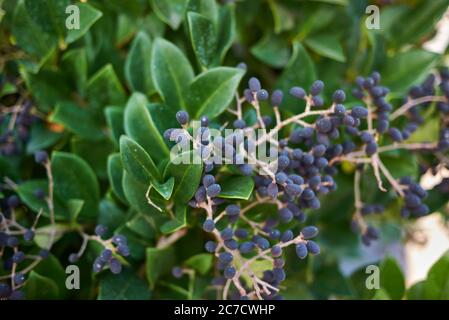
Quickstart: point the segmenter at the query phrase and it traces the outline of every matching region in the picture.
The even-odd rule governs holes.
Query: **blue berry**
[[[172,268],[172,272],[171,272],[174,277],[179,279],[180,278],[183,276],[183,271],[181,267],[177,266],[176,266]]]
[[[276,245],[271,248],[271,253],[273,257],[278,257],[282,255],[282,248],[280,246]]]
[[[275,258],[277,259],[274,259],[273,263],[274,267],[279,268],[283,268],[285,266],[285,262],[284,259],[280,258]]]
[[[93,264],[93,271],[94,273],[98,273],[101,272],[105,265],[105,263],[100,258],[96,258]]]
[[[37,199],[42,200],[45,198],[45,191],[40,188],[38,188],[33,191],[33,194]]]
[[[293,213],[287,208],[281,208],[279,211],[279,215],[282,222],[286,223],[290,222],[293,218]]]
[[[215,183],[215,177],[213,175],[207,174],[203,177],[202,182],[203,184],[206,188],[211,185]]]
[[[283,96],[283,92],[280,90],[274,90],[271,96],[271,102],[273,106],[280,106],[282,102]]]
[[[49,251],[45,249],[41,249],[39,253],[39,256],[43,259],[45,259],[49,257],[50,253]]]
[[[217,245],[214,241],[207,241],[205,245],[205,247],[206,251],[210,253],[214,253],[216,251]]]
[[[276,240],[280,238],[281,234],[280,230],[274,229],[270,231],[269,234],[270,239]]]
[[[20,199],[15,195],[11,195],[7,200],[8,206],[12,209],[17,208],[20,204]]]
[[[9,236],[7,239],[7,245],[10,247],[17,247],[19,245],[19,241],[17,237],[13,236]]]
[[[247,241],[249,242],[242,242],[244,243],[240,244],[239,249],[242,254],[246,254],[251,252],[255,248],[255,244],[253,242]]]
[[[259,101],[263,101],[268,99],[269,95],[267,91],[268,90],[262,89],[257,91],[256,96]]]
[[[215,197],[219,195],[221,191],[221,186],[219,184],[215,183],[206,188],[206,190],[207,196],[211,198]]]
[[[236,269],[235,268],[231,266],[227,266],[224,270],[224,277],[227,279],[231,279],[235,276],[236,272]]]
[[[331,121],[329,118],[325,117],[320,119],[316,122],[316,128],[318,131],[319,132],[324,133],[328,133],[332,130],[333,126]]]
[[[284,242],[284,243],[292,240],[294,236],[293,232],[291,230],[287,230],[282,234],[281,239],[281,241]]]
[[[248,85],[250,90],[254,92],[261,90],[261,85],[260,81],[256,78],[255,77],[251,77],[249,80]]]
[[[300,99],[304,99],[306,95],[306,93],[304,89],[300,87],[292,87],[289,92],[293,97]]]
[[[95,227],[95,231],[94,231],[96,235],[100,237],[104,236],[107,231],[107,227],[103,225],[100,224]]]
[[[32,241],[34,239],[35,233],[33,230],[29,229],[24,233],[24,240],[27,241]]]
[[[5,283],[0,283],[0,299],[5,298],[7,298],[11,293],[11,289],[9,285]]]
[[[336,115],[341,116],[345,114],[346,110],[346,108],[341,104],[337,104],[335,107],[334,111]]]
[[[129,256],[130,254],[130,250],[128,246],[123,244],[121,244],[117,246],[117,253],[122,256],[125,257]]]
[[[269,241],[266,239],[262,237],[258,237],[256,241],[256,245],[263,250],[265,250],[269,248],[270,246]]]
[[[79,259],[79,258],[78,254],[74,253],[73,253],[69,255],[68,260],[69,262],[73,264],[74,263],[76,263]]]
[[[285,271],[281,268],[274,268],[273,271],[274,276],[277,282],[281,282],[285,280],[286,276]]]
[[[361,106],[355,106],[351,111],[351,115],[355,118],[366,118],[368,115],[368,110],[365,108]]]
[[[46,162],[48,162],[48,154],[44,151],[37,151],[34,155],[35,161],[36,163],[44,165]]]
[[[276,183],[271,183],[267,188],[267,194],[272,198],[276,198],[278,195],[278,191],[279,193],[278,187]]]
[[[311,254],[316,255],[320,253],[320,248],[318,244],[311,240],[310,239],[307,243],[307,249]]]
[[[235,236],[240,239],[246,239],[248,236],[248,231],[246,229],[240,228],[241,229],[236,229],[234,233]]]
[[[300,243],[298,244],[297,244],[295,249],[296,251],[297,256],[301,259],[307,258],[306,257],[308,253],[308,248],[304,243]]]
[[[238,216],[240,213],[240,207],[238,205],[230,204],[232,205],[228,205],[225,210],[227,215],[232,216]]]
[[[230,264],[233,259],[233,255],[231,253],[227,252],[221,252],[218,258],[221,263],[226,264]]]
[[[215,228],[215,224],[213,220],[211,219],[206,219],[203,224],[203,230],[210,233],[211,231],[212,233]]]
[[[228,249],[232,250],[236,250],[238,248],[238,244],[236,240],[232,239],[228,239],[230,240],[226,240],[225,239],[224,244]]]
[[[176,114],[176,119],[180,125],[184,125],[188,123],[189,119],[189,116],[187,112],[185,111],[178,111]]]
[[[346,98],[345,92],[342,90],[336,90],[334,93],[332,98],[335,103],[339,104],[344,102]]]
[[[121,265],[120,261],[115,258],[113,258],[109,260],[109,267],[110,269],[113,274],[118,274],[120,273],[122,269],[122,265]]]
[[[315,96],[321,93],[321,92],[324,88],[324,84],[323,81],[319,80],[316,80],[312,85],[310,91],[310,93],[314,96]]]
[[[233,231],[232,228],[226,227],[228,228],[223,229],[220,234],[222,239],[224,240],[228,240],[232,239],[233,235]]]
[[[319,231],[317,227],[313,226],[308,226],[304,228],[301,231],[302,234],[304,239],[309,239],[313,238],[318,235]]]
[[[125,236],[121,235],[114,235],[112,239],[112,243],[116,244],[114,245],[118,245],[122,244],[127,245],[127,240]]]
[[[108,249],[105,249],[101,252],[100,257],[103,260],[101,261],[108,262],[112,257],[112,251]]]
[[[392,140],[396,142],[401,142],[403,139],[401,131],[396,128],[392,127],[393,128],[390,128],[388,132]]]
[[[246,123],[245,120],[241,119],[238,119],[233,122],[233,124],[234,128],[239,129],[244,129],[246,127]]]
[[[25,275],[21,273],[16,273],[14,277],[14,281],[15,285],[20,285],[24,283],[25,279]]]

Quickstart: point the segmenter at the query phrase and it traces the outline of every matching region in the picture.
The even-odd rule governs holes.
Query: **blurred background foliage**
[[[249,68],[241,83],[246,82],[248,76],[257,76],[267,89],[287,89],[296,84],[307,88],[316,79],[324,80],[327,99],[337,87],[350,92],[356,76],[378,70],[382,75],[382,84],[391,87],[390,100],[399,105],[408,88],[424,79],[433,68],[443,65],[449,51],[439,54],[424,50],[423,44],[434,36],[436,25],[448,8],[449,0],[376,0],[248,0],[242,1],[186,0],[92,0],[79,2],[67,0],[0,0],[0,64],[1,76],[0,97],[2,105],[11,106],[21,99],[31,99],[42,120],[32,126],[29,140],[21,146],[20,154],[10,157],[0,156],[0,173],[19,183],[18,192],[23,202],[33,211],[40,207],[30,195],[37,184],[45,185],[45,173],[35,168],[31,154],[40,149],[53,150],[53,168],[57,185],[56,195],[61,203],[59,226],[62,230],[72,223],[90,226],[97,222],[128,236],[132,253],[131,268],[116,276],[109,274],[91,276],[90,265],[97,249],[91,246],[86,257],[78,263],[82,269],[82,290],[76,293],[68,292],[60,284],[69,251],[76,251],[80,241],[75,233],[65,233],[55,247],[52,258],[39,266],[30,277],[32,284],[53,284],[46,296],[30,285],[27,291],[29,298],[79,298],[121,299],[176,298],[215,298],[210,286],[211,255],[203,253],[204,233],[196,226],[198,217],[179,209],[174,220],[156,213],[146,203],[141,186],[132,181],[122,181],[123,169],[118,156],[120,135],[133,129],[124,127],[125,106],[137,103],[127,99],[135,92],[143,93],[144,107],[151,115],[158,133],[174,125],[174,114],[183,104],[170,90],[155,86],[154,77],[170,77],[172,68],[179,79],[190,79],[218,66],[233,67],[244,61]],[[374,178],[364,178],[362,193],[367,202],[388,205],[385,215],[373,218],[375,224],[381,227],[383,236],[378,251],[366,260],[357,236],[350,231],[350,220],[353,210],[352,166],[345,166],[338,179],[339,191],[323,198],[321,209],[309,216],[309,222],[320,226],[323,253],[302,263],[293,257],[288,262],[284,296],[289,299],[334,298],[449,298],[449,254],[444,255],[431,270],[427,279],[406,290],[403,273],[396,260],[385,255],[390,245],[405,240],[413,226],[400,220],[397,200],[378,190]],[[384,158],[396,177],[407,175],[416,177],[433,164],[424,157],[399,151]],[[380,263],[382,274],[382,291],[366,291],[364,265],[368,263]],[[183,240],[168,248],[158,249],[154,246],[161,234],[174,231],[186,225],[192,228]],[[412,141],[438,140],[437,114],[429,113],[426,117],[427,124],[412,137]],[[435,188],[430,191],[429,206],[446,217],[448,193]],[[65,9],[71,2],[79,6],[81,19],[80,30],[65,29]],[[370,30],[365,27],[367,15],[364,10],[372,3],[380,8],[380,30]],[[194,276],[179,280],[166,273],[177,263],[196,269]],[[299,107],[287,98],[281,109],[287,114],[297,112]],[[342,267],[347,260],[359,261],[349,272]],[[82,209],[74,210],[73,199],[82,201]],[[188,58],[187,63],[179,58],[179,49]],[[147,147],[151,148],[156,144],[152,139]],[[350,98],[347,105],[355,104]]]

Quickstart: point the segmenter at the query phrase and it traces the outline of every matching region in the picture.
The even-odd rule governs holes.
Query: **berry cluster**
[[[6,130],[0,135],[0,154],[6,156],[11,156],[19,154],[24,143],[28,142],[31,125],[40,119],[32,113],[32,105],[31,101],[27,100],[17,106],[15,106],[5,110],[4,113],[0,114],[0,126],[5,126]]]
[[[320,246],[312,240],[318,233],[318,228],[310,226],[298,229],[297,225],[305,222],[307,211],[320,208],[319,196],[336,190],[337,186],[333,178],[341,162],[347,161],[355,165],[355,212],[351,226],[361,233],[362,244],[369,245],[380,237],[379,231],[365,221],[367,216],[384,211],[384,205],[362,203],[360,191],[360,179],[367,166],[372,166],[380,189],[386,191],[382,179],[382,174],[398,195],[404,199],[403,216],[422,216],[430,211],[422,201],[426,196],[426,191],[418,184],[406,177],[396,180],[383,163],[380,156],[382,152],[403,148],[416,151],[441,150],[447,139],[447,129],[443,129],[439,143],[408,144],[404,143],[423,121],[418,109],[433,102],[446,105],[448,101],[447,90],[447,71],[440,72],[442,96],[435,96],[435,77],[431,76],[417,89],[413,88],[403,106],[393,111],[394,107],[388,100],[389,89],[381,85],[381,75],[376,71],[366,78],[358,77],[352,94],[364,103],[350,108],[345,107],[346,94],[342,89],[333,92],[331,105],[323,109],[325,103],[321,95],[325,84],[319,80],[315,81],[308,91],[297,86],[290,89],[289,94],[299,100],[305,101],[305,110],[283,120],[280,111],[283,100],[283,92],[278,90],[268,93],[257,78],[250,78],[242,98],[237,96],[235,110],[228,110],[237,117],[232,123],[235,130],[230,135],[213,137],[209,133],[209,120],[205,117],[201,118],[200,137],[192,136],[189,130],[189,115],[184,111],[180,111],[175,115],[181,128],[168,129],[164,135],[168,139],[184,146],[190,146],[199,153],[204,165],[204,173],[199,187],[189,205],[207,212],[201,228],[213,238],[205,243],[205,250],[217,256],[216,270],[221,271],[222,276],[214,278],[213,285],[223,290],[223,297],[231,296],[243,299],[253,298],[266,299],[279,299],[279,284],[285,279],[283,249],[290,245],[295,245],[297,256],[302,260],[309,254],[319,254]],[[253,176],[255,191],[249,204],[232,203],[220,197],[221,187],[219,181],[220,164],[215,163],[217,153],[228,160],[225,164],[238,166],[242,175]],[[267,142],[277,155],[274,166],[269,161],[253,160],[250,150]],[[254,209],[261,204],[275,206],[277,215],[265,214],[261,222],[253,213]],[[256,111],[257,123],[247,123],[243,118],[243,109],[245,101]],[[252,270],[252,264],[264,260],[272,260],[272,268],[258,274]],[[400,129],[389,124],[400,116],[406,116],[409,120],[405,127]],[[274,116],[261,114],[262,104],[271,104]],[[244,135],[255,128],[267,130],[262,136]],[[183,269],[173,269],[173,275],[180,277]],[[380,145],[381,141],[392,141],[391,145]],[[252,279],[250,284],[244,280],[244,275]],[[284,138],[276,140],[278,133]],[[232,284],[235,292],[230,292]]]

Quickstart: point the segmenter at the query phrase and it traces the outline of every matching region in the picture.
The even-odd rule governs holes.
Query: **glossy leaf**
[[[405,281],[404,276],[398,264],[394,258],[388,257],[382,263],[380,267],[380,285],[386,292],[390,298],[395,300],[400,299],[404,296],[405,290]]]
[[[147,279],[152,289],[155,285],[160,276],[169,273],[174,262],[174,251],[172,247],[162,248],[146,248],[146,271]]]
[[[213,118],[221,114],[229,105],[234,97],[235,92],[239,84],[244,72],[241,69],[225,67],[220,67],[211,69],[198,76],[189,87],[188,110],[197,119],[204,115]]]
[[[138,91],[150,95],[155,90],[151,75],[151,57],[152,43],[150,37],[144,32],[139,32],[133,40],[128,56],[125,62],[125,75],[128,83],[133,91]]]
[[[67,34],[65,39],[66,43],[70,44],[70,43],[74,42],[85,35],[96,21],[97,21],[103,16],[102,12],[96,9],[92,6],[86,3],[78,3],[77,6],[79,9],[79,16],[80,20],[79,24],[79,28],[75,28],[67,30]],[[64,16],[68,18],[68,14]]]
[[[254,188],[254,182],[252,178],[247,176],[241,176],[239,177],[227,178],[222,184],[222,189],[219,197],[223,198],[234,199],[241,199],[248,200]]]
[[[189,12],[187,15],[188,20],[189,32],[193,50],[195,54],[199,64],[202,68],[206,69],[214,65],[217,58],[215,54],[217,45],[217,37],[215,27],[211,20],[197,13],[193,12]]]
[[[123,270],[120,274],[116,275],[109,273],[102,274],[100,278],[100,283],[98,300],[148,300],[151,296],[151,292],[149,289],[133,271],[129,270]]]
[[[182,21],[187,4],[187,0],[174,0],[170,1],[160,0],[150,0],[151,7],[159,18],[160,19],[171,27],[171,28],[177,30]]]
[[[167,105],[177,108],[185,108],[185,92],[187,88],[186,86],[190,83],[194,76],[190,63],[182,52],[174,45],[166,40],[165,40],[159,38],[154,41],[151,60],[151,72],[156,89]]]
[[[148,102],[144,95],[135,92],[129,99],[125,109],[124,118],[124,125],[126,134],[133,139],[144,148],[151,158],[158,162],[168,157],[169,155],[169,150],[162,137],[156,127],[152,117],[146,106]]]

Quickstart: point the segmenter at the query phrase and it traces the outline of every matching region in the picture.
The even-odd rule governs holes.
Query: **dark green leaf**
[[[107,166],[109,182],[114,193],[123,203],[127,203],[122,184],[123,176],[123,167],[121,162],[120,153],[115,153],[110,155],[109,154]]]
[[[125,63],[125,75],[128,83],[133,91],[139,91],[148,95],[152,94],[155,89],[152,81],[151,72],[151,57],[152,43],[150,37],[144,32],[139,32],[133,40],[128,56]]]
[[[92,107],[99,109],[104,107],[108,105],[120,105],[124,104],[126,100],[126,96],[123,88],[118,78],[117,77],[111,64],[107,64],[90,78],[87,84],[87,96],[89,97],[89,101]]]
[[[99,187],[98,182],[93,171],[87,163],[76,155],[63,152],[53,152],[52,157],[51,165],[54,178],[54,192],[57,197],[64,200],[75,199],[84,200],[84,205],[79,216],[82,218],[94,218],[98,215]]]
[[[153,45],[151,65],[151,72],[156,89],[167,105],[178,108],[185,108],[185,101],[184,97],[187,86],[192,80],[194,76],[192,68],[189,62],[183,53],[173,44],[163,39],[158,38],[154,41]]]
[[[56,284],[51,278],[45,277],[41,275],[34,271],[31,271],[27,279],[26,283],[24,287],[25,294],[27,299],[41,299],[45,300],[54,299],[59,299],[59,290]]]
[[[244,176],[228,178],[221,184],[222,190],[219,197],[223,198],[236,199],[241,199],[248,200],[253,190],[254,186],[254,182],[252,177]]]
[[[102,17],[102,12],[96,9],[92,6],[86,3],[79,3],[77,5],[79,9],[79,19],[80,17],[79,25],[79,29],[68,29],[65,41],[69,44],[77,40],[86,34],[86,33],[92,26],[96,21]]]
[[[150,0],[151,7],[159,18],[160,19],[171,27],[171,28],[176,30],[182,22],[187,4],[187,0],[173,0],[169,1],[163,0]]]
[[[404,276],[398,264],[394,258],[389,257],[382,261],[380,268],[380,285],[386,292],[391,299],[396,300],[400,299],[404,296],[405,288],[405,281]]]
[[[72,149],[73,153],[78,155],[87,161],[87,162],[95,172],[100,179],[104,179],[107,178],[107,161],[108,157],[115,149],[114,143],[107,138],[101,140],[95,141],[89,140],[84,138],[74,137],[71,142]]]
[[[445,252],[442,256],[431,268],[428,273],[424,286],[425,299],[440,300],[445,300],[449,299],[449,252]]]
[[[229,105],[234,97],[237,88],[244,73],[241,69],[225,67],[220,67],[211,69],[198,76],[192,83],[189,88],[188,111],[198,119],[202,116],[208,116],[209,118],[213,118],[221,114]]]
[[[324,34],[320,35],[313,36],[306,38],[305,43],[308,46],[313,50],[322,56],[332,59],[339,62],[345,62],[346,60],[341,43],[337,36],[333,35]]]
[[[148,300],[151,295],[149,288],[145,284],[133,271],[127,269],[116,275],[109,273],[101,274],[98,300]]]
[[[251,53],[260,60],[265,63],[273,67],[278,68],[284,67],[288,62],[291,54],[288,42],[281,38],[270,34],[264,37],[251,48]]]
[[[164,249],[156,248],[146,248],[146,271],[147,279],[149,283],[151,288],[155,288],[154,287],[157,281],[161,275],[169,273],[174,262],[174,252],[172,247],[162,248]]]
[[[213,21],[197,13],[193,12],[188,12],[187,16],[188,20],[189,31],[192,47],[197,59],[199,64],[202,68],[207,69],[212,66],[216,64],[217,58],[216,54],[217,40],[217,36]]]
[[[144,148],[151,158],[158,162],[169,157],[169,150],[162,137],[156,127],[152,117],[146,106],[148,102],[144,95],[135,92],[129,99],[124,114],[124,125],[126,134],[133,139]]]
[[[186,226],[186,207],[184,206],[176,206],[175,213],[175,217],[172,219],[164,223],[160,228],[161,232],[165,234],[169,234],[174,232]]]
[[[203,254],[198,254],[189,258],[189,259],[185,261],[185,265],[192,268],[198,272],[202,275],[204,275],[209,271],[212,266],[213,259],[213,255],[206,253],[201,253]]]
[[[108,127],[111,131],[112,137],[112,139],[116,145],[117,146],[119,146],[119,140],[121,135],[125,134],[124,123],[124,109],[121,107],[110,106],[105,108],[105,116]]]

